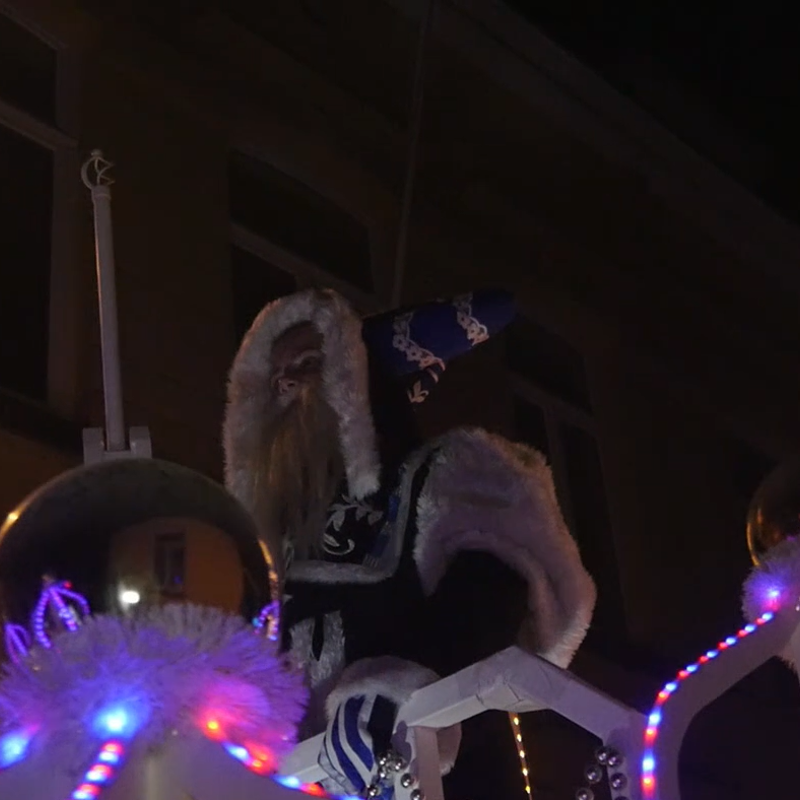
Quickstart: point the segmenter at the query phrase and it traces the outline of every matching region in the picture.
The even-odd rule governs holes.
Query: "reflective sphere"
[[[766,552],[783,541],[795,539],[800,535],[800,457],[794,457],[781,465],[768,475],[757,490],[751,502],[747,520],[747,543],[753,561],[757,566]]]
[[[595,752],[595,759],[597,763],[603,766],[607,765],[609,756],[612,751],[604,746],[599,748]]]
[[[413,790],[410,794],[411,800],[424,800],[424,795],[422,791],[418,788]]]
[[[612,775],[609,782],[613,790],[620,790],[625,788],[627,784],[627,779],[625,775],[621,773],[617,773]]]
[[[400,781],[402,788],[408,788],[412,786],[414,782],[413,776],[407,773],[401,777]]]
[[[593,791],[588,788],[585,787],[578,789],[575,795],[575,800],[594,800],[595,795]]]
[[[0,532],[0,621],[28,626],[45,585],[63,587],[87,600],[92,612],[134,614],[139,609],[170,602],[186,602],[211,606],[252,619],[270,602],[277,589],[270,555],[259,542],[252,518],[220,485],[192,470],[160,460],[133,458],[106,462],[72,470],[39,488],[8,516]]]
[[[609,749],[608,753],[607,762],[607,766],[611,768],[617,767],[622,764],[623,760],[622,754],[615,750]]]
[[[591,784],[597,784],[603,779],[603,771],[602,767],[595,763],[592,763],[587,766],[584,772],[586,780]]]

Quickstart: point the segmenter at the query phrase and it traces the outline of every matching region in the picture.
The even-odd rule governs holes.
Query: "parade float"
[[[83,177],[93,197],[106,419],[104,428],[84,431],[84,465],[41,487],[8,516],[0,534],[0,609],[3,615],[4,664],[0,685],[0,799],[55,800],[248,800],[328,795],[319,784],[326,776],[319,764],[323,735],[296,742],[296,731],[306,697],[301,674],[279,651],[280,599],[272,554],[260,541],[248,513],[217,484],[191,470],[152,458],[148,429],[124,427],[117,336],[109,163],[96,151],[84,166]],[[745,624],[680,670],[658,693],[647,715],[625,705],[548,661],[513,646],[419,690],[399,709],[389,750],[368,754],[376,775],[362,796],[403,800],[444,800],[437,733],[491,709],[509,712],[525,778],[536,753],[525,753],[518,715],[548,709],[579,725],[602,742],[575,793],[576,800],[593,800],[599,784],[607,782],[613,800],[681,800],[677,757],[688,726],[701,710],[774,655],[796,665],[800,647],[800,465],[791,462],[770,477],[755,496],[748,522],[748,539],[755,566],[744,587]],[[212,552],[216,566],[233,576],[222,593],[211,590],[192,552]],[[180,558],[175,555],[175,530],[185,537]]]

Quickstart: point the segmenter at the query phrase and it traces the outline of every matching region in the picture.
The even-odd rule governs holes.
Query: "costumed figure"
[[[254,516],[268,550],[284,554],[278,566],[284,599],[282,637],[284,646],[304,668],[311,694],[302,736],[327,731],[319,762],[329,777],[325,788],[372,796],[392,796],[375,756],[388,748],[397,709],[416,690],[515,643],[565,668],[587,632],[597,594],[560,512],[550,471],[541,453],[479,429],[456,429],[432,442],[417,441],[412,408],[432,391],[448,361],[483,341],[513,318],[513,301],[503,292],[475,293],[361,320],[338,293],[311,289],[279,300],[264,308],[246,336],[231,369],[224,435],[227,487]],[[486,738],[476,739],[479,726],[492,725],[489,713],[465,724],[460,758],[444,784],[449,796],[474,799],[511,797],[523,790],[506,714],[497,713],[499,760],[508,759],[498,774]],[[439,732],[442,773],[450,772],[459,751],[460,728]],[[475,759],[486,769],[485,785],[475,776]],[[466,783],[460,765],[471,760],[473,768]]]

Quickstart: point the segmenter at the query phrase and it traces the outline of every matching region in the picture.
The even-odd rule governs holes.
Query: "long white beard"
[[[267,427],[263,435],[260,467],[256,480],[256,510],[261,529],[268,532],[270,540],[283,542],[285,559],[312,557],[321,551],[328,509],[344,473],[339,437],[338,419],[324,398],[321,387],[309,387]],[[285,560],[284,571],[289,567]]]

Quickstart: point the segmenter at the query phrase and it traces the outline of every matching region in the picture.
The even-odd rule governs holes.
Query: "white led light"
[[[130,606],[138,604],[141,599],[140,593],[133,589],[125,589],[120,592],[119,599],[122,604],[126,606]]]

